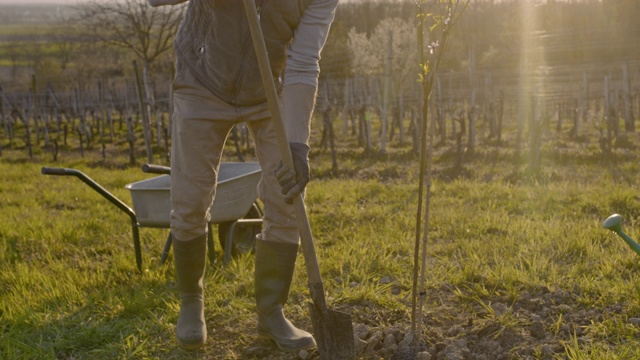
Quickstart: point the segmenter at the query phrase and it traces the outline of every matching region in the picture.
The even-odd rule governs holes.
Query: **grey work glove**
[[[290,169],[280,161],[280,162],[275,174],[278,181],[282,189],[282,194],[285,195],[285,203],[292,204],[295,197],[304,192],[304,190],[309,181],[310,175],[310,169],[308,156],[310,148],[307,144],[296,142],[290,142],[289,145],[293,160],[294,169]]]

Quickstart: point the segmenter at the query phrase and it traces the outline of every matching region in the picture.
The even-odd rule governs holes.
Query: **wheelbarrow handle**
[[[136,262],[139,271],[142,271],[142,263],[141,248],[138,229],[139,225],[134,210],[88,176],[82,172],[75,169],[42,167],[41,173],[47,175],[75,176],[94,190],[129,216],[132,228],[134,241],[134,247],[136,254]]]
[[[41,172],[42,174],[47,175],[76,175],[77,170],[70,169],[66,168],[58,168],[46,167],[42,167]]]
[[[171,172],[171,168],[166,166],[149,164],[144,164],[142,167],[142,171],[146,173],[159,174],[170,174]]]
[[[115,196],[88,176],[79,170],[66,168],[55,168],[43,167],[40,173],[47,175],[74,176],[78,178],[124,212],[131,218],[133,224],[137,224],[136,216],[134,211],[130,207]]]

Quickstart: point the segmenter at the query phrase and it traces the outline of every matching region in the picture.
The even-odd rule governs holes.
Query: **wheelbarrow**
[[[210,261],[215,262],[215,252],[212,229],[212,224],[217,224],[219,241],[224,251],[224,264],[228,263],[234,255],[252,251],[255,243],[255,236],[260,232],[263,212],[257,200],[257,186],[262,172],[258,163],[224,162],[220,164],[216,196],[210,209],[211,219],[208,225],[208,252]],[[131,192],[133,209],[123,202],[81,171],[75,169],[43,167],[41,173],[47,175],[75,176],[93,189],[129,216],[131,223],[136,262],[139,271],[142,271],[142,258],[139,234],[139,228],[170,228],[170,194],[170,167],[146,164],[142,169],[146,173],[163,174],[156,177],[128,184],[124,187]],[[171,247],[171,234],[169,232],[160,261],[160,265],[165,262]]]

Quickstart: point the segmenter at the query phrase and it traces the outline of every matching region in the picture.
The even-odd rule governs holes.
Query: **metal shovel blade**
[[[313,303],[309,303],[309,307],[314,333],[321,359],[333,360],[354,359],[355,355],[354,337],[351,317],[349,314],[333,310],[326,307],[322,308]]]

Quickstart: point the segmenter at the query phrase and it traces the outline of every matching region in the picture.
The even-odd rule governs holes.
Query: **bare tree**
[[[172,42],[184,13],[185,6],[172,6],[150,7],[145,0],[123,0],[119,1],[105,0],[90,0],[79,5],[77,22],[87,36],[106,44],[130,50],[142,62],[142,77],[147,115],[147,119],[151,119],[151,106],[152,102],[149,77],[149,69],[152,63],[164,53],[172,48]],[[148,153],[149,161],[153,157]],[[151,138],[144,140],[150,142]]]

